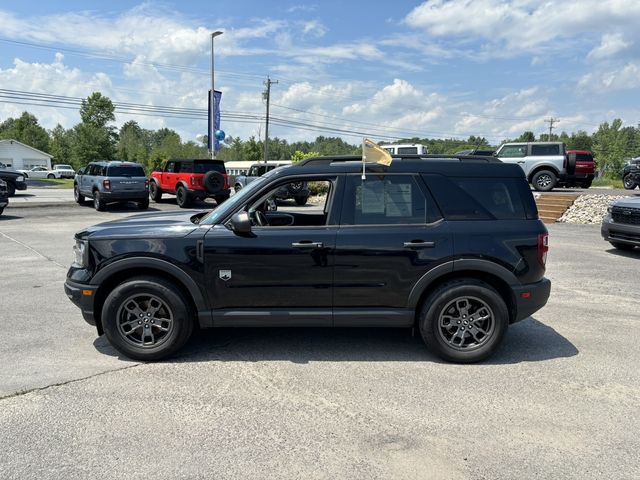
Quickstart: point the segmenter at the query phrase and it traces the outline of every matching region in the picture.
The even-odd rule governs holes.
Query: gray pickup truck
[[[247,185],[266,173],[276,168],[292,165],[290,161],[271,161],[253,164],[246,175],[240,175],[235,178],[234,185],[234,190],[237,192]],[[276,199],[280,200],[293,199],[297,205],[301,206],[306,204],[309,196],[309,190],[306,182],[293,182],[280,188],[276,194]]]
[[[512,163],[520,165],[524,171],[528,181],[536,190],[545,192],[550,191],[565,179],[569,175],[573,174],[575,169],[575,158],[572,165],[569,165],[569,159],[566,153],[565,143],[559,142],[518,142],[516,143],[506,143],[500,146],[495,155],[504,163]]]

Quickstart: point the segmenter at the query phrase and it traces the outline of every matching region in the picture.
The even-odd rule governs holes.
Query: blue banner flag
[[[222,92],[215,90],[215,123],[213,129],[211,120],[212,114],[211,89],[208,92],[208,149],[211,150],[212,148],[212,141],[215,141],[215,151],[218,151],[220,147],[219,142],[216,138],[215,132],[220,129],[220,103]]]

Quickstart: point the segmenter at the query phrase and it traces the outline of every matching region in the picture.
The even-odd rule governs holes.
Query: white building
[[[53,156],[15,140],[8,140],[0,140],[0,163],[15,170],[20,169],[29,169],[35,166],[44,166],[51,170],[51,160]]]

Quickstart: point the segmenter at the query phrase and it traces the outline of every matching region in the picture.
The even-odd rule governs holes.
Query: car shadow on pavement
[[[631,258],[640,259],[640,248],[637,247],[633,250],[623,250],[612,248],[606,250],[606,252],[615,255],[627,258]]]
[[[136,203],[132,202],[128,202],[126,203],[122,202],[120,203],[109,203],[105,208],[105,212],[135,212],[140,213],[160,211],[160,209],[150,206],[146,209],[140,209]],[[79,205],[86,208],[94,209],[93,204],[90,199]]]
[[[222,361],[245,361],[249,362],[286,361],[302,364],[325,361],[378,361],[382,362],[397,361],[422,361],[446,363],[428,351],[417,332],[412,336],[411,329],[353,328],[220,328],[197,332],[188,344],[177,354],[168,361],[178,363]],[[493,357],[482,363],[495,365],[542,361],[575,356],[580,352],[571,342],[550,327],[530,317],[510,327],[503,345]],[[110,346],[103,335],[93,343],[96,349],[104,354],[128,360]]]
[[[21,219],[24,217],[10,214],[3,213],[5,214],[0,215],[0,221],[10,220]]]

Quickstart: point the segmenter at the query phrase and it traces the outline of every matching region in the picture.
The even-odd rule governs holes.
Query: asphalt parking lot
[[[72,233],[94,223],[137,213],[136,207],[122,207],[102,213],[76,205],[51,208],[8,208],[0,221],[0,479],[102,478],[390,478],[503,479],[526,478],[640,478],[639,440],[640,356],[640,298],[637,287],[640,252],[618,253],[600,238],[599,227],[558,224],[549,226],[551,237],[547,272],[553,283],[551,301],[542,311],[510,328],[504,347],[487,363],[463,366],[443,363],[427,352],[420,340],[404,330],[254,329],[208,331],[193,339],[179,357],[159,364],[140,364],[119,357],[103,338],[99,338],[64,294],[62,286],[71,257]],[[168,201],[152,207],[164,210],[178,208]]]

